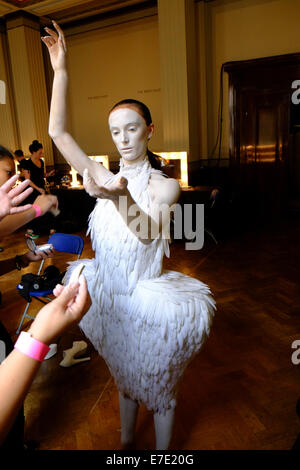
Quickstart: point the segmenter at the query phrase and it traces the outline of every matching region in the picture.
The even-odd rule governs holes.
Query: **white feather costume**
[[[93,248],[96,254],[95,258],[90,260],[79,260],[85,264],[84,272],[92,300],[92,306],[81,321],[80,327],[106,362],[119,390],[134,400],[145,404],[147,408],[162,414],[176,405],[176,386],[188,363],[200,349],[209,333],[215,306],[208,287],[200,281],[178,272],[162,270],[162,262],[164,253],[168,254],[168,242],[160,237],[148,245],[143,244],[130,230],[111,201],[99,198],[90,217],[89,226]],[[128,188],[134,200],[147,214],[151,203],[148,190],[148,184],[151,174],[155,172],[146,158],[143,162],[128,166],[121,166],[120,171],[113,179],[123,176],[128,179]],[[74,262],[68,270],[69,275],[78,262]]]

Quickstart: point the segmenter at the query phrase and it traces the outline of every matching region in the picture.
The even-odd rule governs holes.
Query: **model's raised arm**
[[[49,127],[49,134],[57,147],[69,164],[76,169],[77,172],[82,175],[85,168],[87,168],[91,174],[95,175],[98,184],[104,184],[108,178],[112,177],[112,173],[99,164],[91,160],[82,150],[73,138],[67,131],[66,124],[66,112],[67,114],[66,104],[67,84],[68,80],[66,64],[66,44],[63,32],[57,23],[53,22],[56,32],[49,28],[44,28],[49,35],[41,38],[47,47],[50,57],[52,67],[54,71],[54,77],[50,112]]]

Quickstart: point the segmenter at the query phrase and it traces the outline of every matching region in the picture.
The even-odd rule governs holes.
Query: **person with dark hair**
[[[31,187],[26,190],[26,199],[18,202],[18,203],[22,202],[22,206],[26,206],[16,208],[11,215],[4,217],[2,221],[0,218],[0,235],[4,236],[19,228],[24,225],[29,223],[33,220],[39,220],[40,217],[45,215],[50,210],[57,209],[58,205],[57,197],[52,195],[39,195],[34,198],[31,197],[33,192]],[[10,151],[0,145],[0,186],[9,180],[15,173],[14,158]],[[25,186],[30,185],[30,182],[25,184]],[[15,183],[17,179],[15,176]]]
[[[43,146],[35,139],[29,147],[29,150],[31,154],[30,158],[21,162],[20,168],[28,171],[27,178],[31,180],[31,186],[33,187],[34,191],[32,195],[32,198],[37,196],[37,193],[41,194],[45,194],[44,167],[44,161],[42,160],[43,154]]]
[[[25,160],[25,157],[23,151],[21,149],[17,149],[16,151],[15,149],[14,155],[17,161],[19,162],[23,160],[24,158]]]
[[[124,446],[132,446],[134,439],[136,421],[139,403],[144,403],[154,414],[156,449],[167,449],[171,439],[178,382],[190,360],[201,348],[210,330],[215,305],[208,287],[199,281],[183,274],[171,271],[163,271],[163,254],[169,255],[169,247],[165,231],[170,223],[170,211],[180,196],[179,183],[174,179],[164,177],[157,166],[157,160],[148,151],[148,143],[154,131],[150,110],[141,102],[131,99],[124,100],[116,104],[109,113],[108,122],[112,138],[120,156],[120,172],[115,175],[87,157],[66,129],[66,95],[67,89],[66,46],[63,32],[54,21],[55,30],[45,28],[49,36],[41,37],[48,49],[54,74],[49,126],[49,134],[64,157],[82,175],[86,191],[98,199],[90,218],[89,227],[96,258],[82,261],[85,265],[85,273],[92,298],[92,306],[79,325],[105,360],[118,387],[121,419],[121,441]],[[74,262],[68,271],[67,279],[78,263]]]
[[[30,179],[30,184],[34,191],[26,201],[26,203],[31,203],[40,194],[45,194],[45,177],[54,175],[54,170],[48,173],[45,173],[43,157],[44,156],[43,149],[43,145],[38,140],[34,140],[30,146],[29,144],[29,150],[31,154],[31,158],[22,160],[20,164],[21,175],[26,179]],[[32,221],[27,227],[26,236],[33,239],[38,238],[40,229],[41,222]],[[47,221],[43,218],[43,225],[47,225],[46,221],[49,223],[50,233],[53,233],[55,224],[53,216],[47,214]]]
[[[21,149],[17,149],[14,153],[14,156],[18,163],[17,167],[17,171],[18,171],[20,175],[19,179],[21,180],[19,181],[23,181],[26,179],[30,180],[30,175],[29,171],[25,170],[24,167],[25,165],[26,167],[26,161],[27,161],[22,150]]]

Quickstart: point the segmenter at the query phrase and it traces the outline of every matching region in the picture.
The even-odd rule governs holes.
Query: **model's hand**
[[[38,188],[38,191],[41,192],[39,193],[43,195],[46,194],[45,189],[41,188]]]
[[[50,258],[54,256],[54,249],[52,250],[48,249],[50,250],[40,251],[36,251],[35,253],[31,251],[29,251],[23,255],[22,254],[22,259],[29,264],[29,263],[33,262],[40,261],[43,259],[45,259]]]
[[[52,195],[48,195],[44,194],[39,196],[35,199],[34,204],[38,205],[41,209],[42,211],[42,215],[43,215],[50,210],[54,208],[55,209],[59,208],[58,207],[58,200],[56,196]]]
[[[41,309],[36,317],[29,330],[34,338],[46,344],[50,344],[54,340],[66,329],[74,323],[78,323],[89,308],[91,304],[91,302],[87,287],[86,281],[83,275],[81,275],[78,283],[63,287],[59,285],[54,289],[54,293],[58,297],[52,301]]]
[[[118,200],[119,196],[125,196],[129,193],[127,191],[127,186],[128,182],[126,178],[122,177],[107,186],[98,186],[93,177],[89,173],[86,168],[83,173],[83,184],[85,189],[89,195],[96,198],[109,199],[114,201]]]
[[[31,204],[23,205],[25,206],[15,207],[19,204],[25,199],[27,198],[32,191],[32,188],[27,188],[29,184],[29,179],[23,182],[14,188],[12,189],[18,179],[19,175],[15,175],[0,187],[0,220],[7,215],[22,212],[27,210],[31,208]],[[27,189],[24,191],[26,187]]]
[[[48,36],[43,36],[41,39],[46,45],[48,49],[50,57],[52,67],[55,72],[61,70],[66,70],[66,61],[65,57],[67,48],[66,49],[66,44],[63,32],[59,26],[55,21],[52,21],[53,25],[56,30],[56,32],[49,28],[45,27],[45,31],[50,35]]]

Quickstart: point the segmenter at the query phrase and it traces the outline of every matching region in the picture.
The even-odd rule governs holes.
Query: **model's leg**
[[[120,414],[121,418],[121,443],[124,445],[128,445],[133,443],[134,439],[136,423],[137,415],[139,406],[137,402],[130,399],[131,398],[125,397],[120,391],[119,393]]]
[[[154,414],[154,420],[156,439],[156,450],[167,450],[169,446],[172,434],[175,410],[173,407],[172,409],[168,410],[165,415],[157,413]]]

